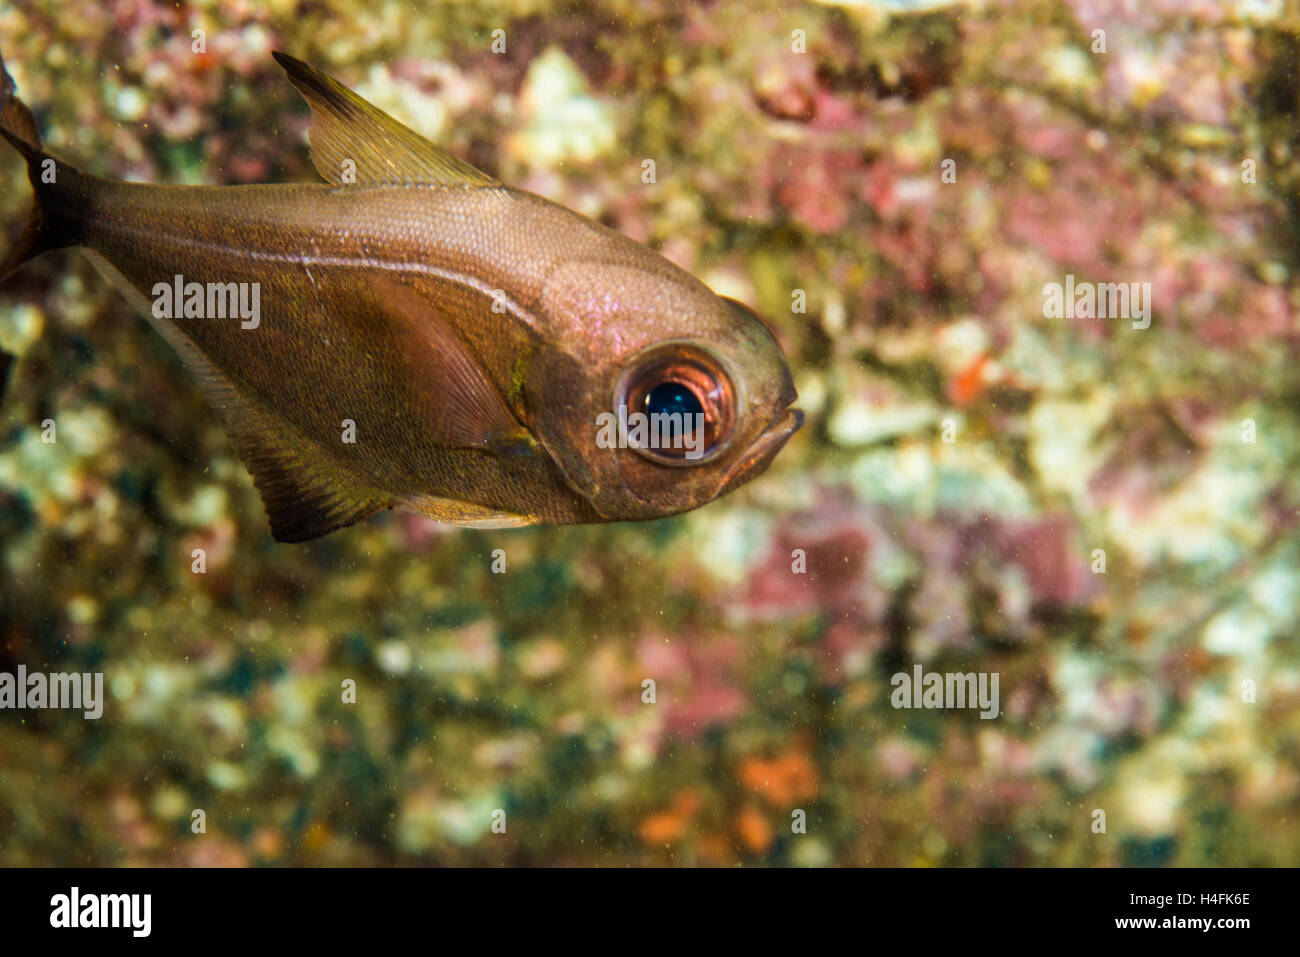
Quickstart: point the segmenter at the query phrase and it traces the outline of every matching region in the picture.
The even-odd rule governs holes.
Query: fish
[[[769,325],[744,303],[724,297],[650,248],[541,196],[509,187],[404,126],[323,72],[281,51],[272,54],[311,109],[310,156],[324,183],[211,186],[152,185],[101,178],[46,153],[36,123],[0,58],[0,133],[26,160],[35,201],[24,231],[0,266],[0,282],[40,254],[76,246],[172,346],[221,422],[260,495],[275,541],[313,540],[386,509],[401,509],[457,526],[485,528],[654,520],[703,506],[761,474],[804,421],[788,363]]]

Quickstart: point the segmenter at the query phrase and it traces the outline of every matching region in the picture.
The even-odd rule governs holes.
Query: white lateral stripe
[[[212,252],[221,252],[255,261],[296,264],[308,268],[315,265],[362,269],[374,268],[397,273],[409,272],[432,276],[473,290],[496,302],[500,293],[500,299],[511,313],[536,332],[540,333],[534,316],[504,290],[489,286],[475,276],[446,269],[427,263],[407,263],[352,257],[283,254],[235,247],[167,233],[148,232],[123,223],[100,221],[95,226],[106,231],[135,236],[146,236],[153,241],[161,239]]]

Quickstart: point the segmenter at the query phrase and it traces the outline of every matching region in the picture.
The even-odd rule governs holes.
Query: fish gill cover
[[[290,50],[467,163],[624,233],[760,315],[788,360],[807,422],[761,477],[698,509],[652,522],[462,530],[416,514],[388,511],[303,546],[274,543],[257,486],[185,365],[78,253],[58,252],[23,268],[0,291],[0,351],[15,357],[0,414],[0,676],[0,864],[277,864],[1270,865],[1300,860],[1300,657],[1294,617],[1300,594],[1296,170],[1300,11],[1293,2],[749,3],[463,3],[387,8],[346,0],[235,5],[66,1],[0,10],[0,50],[51,154],[100,176],[151,184],[319,183],[305,142],[310,118],[271,53]],[[0,155],[0,219],[16,237],[32,201],[19,155]],[[46,676],[100,674],[102,713],[48,705],[95,689]]]

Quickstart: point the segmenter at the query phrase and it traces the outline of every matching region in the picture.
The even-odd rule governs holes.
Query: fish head
[[[701,283],[664,261],[660,268],[570,262],[555,271],[544,294],[544,308],[558,326],[578,330],[557,348],[545,348],[530,369],[527,387],[534,434],[576,492],[607,520],[646,519],[680,513],[707,503],[762,473],[803,421],[803,413],[791,407],[797,397],[788,364],[774,335],[759,317],[738,302],[718,296]]]

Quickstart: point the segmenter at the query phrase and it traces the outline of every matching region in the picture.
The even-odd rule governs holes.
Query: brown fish
[[[312,109],[311,156],[326,185],[156,186],[108,180],[79,171],[43,152],[33,118],[0,61],[0,133],[26,157],[36,202],[25,232],[0,268],[0,279],[34,257],[60,247],[79,246],[179,353],[223,422],[261,494],[276,540],[310,540],[385,508],[399,507],[457,525],[492,527],[650,519],[697,508],[760,474],[803,421],[785,357],[764,323],[643,245],[538,196],[509,188],[422,138],[323,73],[285,54],[274,54]]]

